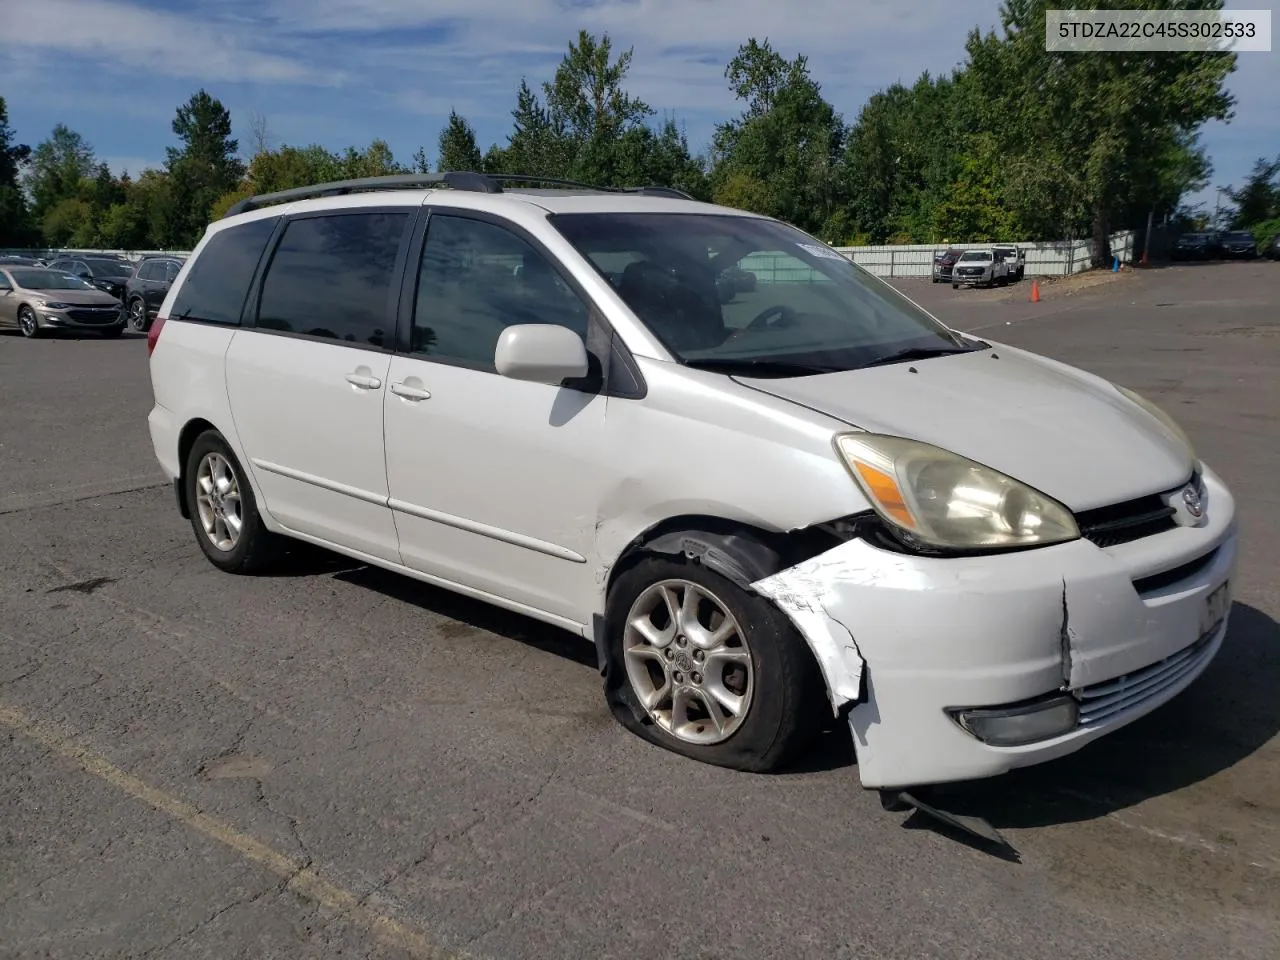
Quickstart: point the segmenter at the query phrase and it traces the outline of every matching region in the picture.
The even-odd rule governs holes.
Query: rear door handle
[[[381,380],[373,376],[356,373],[350,373],[346,375],[346,380],[353,385],[363,389],[378,389],[382,384]]]
[[[431,395],[428,391],[420,387],[410,385],[404,382],[392,383],[390,387],[391,392],[403,398],[413,401],[418,401],[429,399]]]

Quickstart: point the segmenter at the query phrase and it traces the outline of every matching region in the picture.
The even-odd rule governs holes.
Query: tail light
[[[153,353],[165,323],[165,318],[162,316],[157,316],[148,330],[147,335],[147,342],[148,356],[150,357]]]

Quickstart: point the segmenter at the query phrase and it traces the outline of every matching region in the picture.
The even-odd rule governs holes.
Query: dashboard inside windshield
[[[973,346],[939,323],[897,291],[806,234],[774,220],[731,215],[646,213],[556,214],[550,220],[612,285],[633,312],[676,357],[689,365],[759,366],[820,372],[862,367],[909,350],[916,356],[971,350]]]

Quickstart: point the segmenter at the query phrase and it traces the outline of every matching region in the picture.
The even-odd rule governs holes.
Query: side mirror
[[[508,378],[559,386],[563,380],[587,376],[589,368],[588,357],[582,337],[567,328],[552,324],[520,324],[506,328],[499,337],[495,352],[495,366],[499,374]]]

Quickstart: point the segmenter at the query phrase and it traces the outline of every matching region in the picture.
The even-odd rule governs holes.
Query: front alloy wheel
[[[767,598],[690,557],[651,554],[628,564],[609,588],[604,627],[605,695],[613,715],[623,726],[649,742],[695,760],[739,770],[761,772],[778,769],[804,749],[830,709],[816,660],[788,617]],[[754,582],[769,572],[752,557],[741,560]]]
[[[23,306],[19,312],[19,325],[21,333],[28,338],[33,338],[39,335],[40,331],[37,319],[33,310],[27,306]]]
[[[691,744],[710,745],[726,740],[736,732],[750,709],[754,686],[752,659],[742,627],[725,605],[711,590],[687,580],[672,579],[653,584],[637,596],[627,616],[623,644],[624,660],[631,686],[653,722],[677,739]]]

